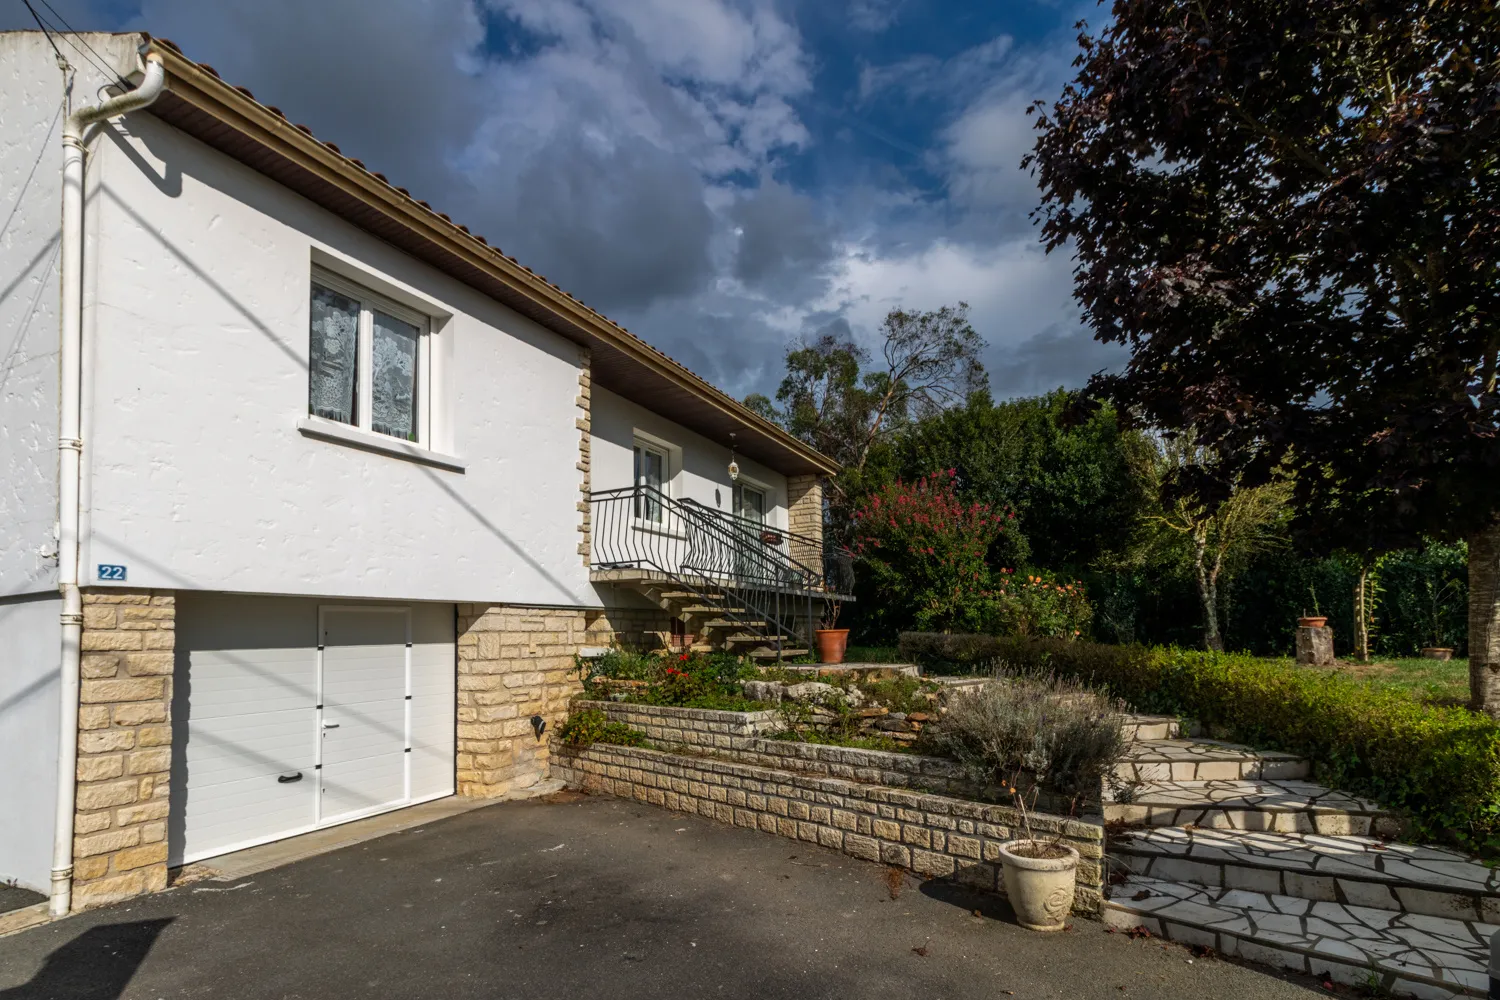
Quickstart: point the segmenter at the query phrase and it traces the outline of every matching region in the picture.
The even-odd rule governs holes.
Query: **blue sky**
[[[1105,14],[1091,3],[1009,0],[988,4],[895,0],[48,0],[78,30],[145,30],[166,38],[431,203],[734,394],[775,390],[786,345],[831,329],[873,347],[880,320],[891,308],[927,309],[966,300],[999,398],[1078,384],[1122,357],[1088,338],[1070,298],[1071,262],[1063,255],[1043,256],[1028,214],[1037,201],[1034,181],[1018,167],[1032,140],[1026,106],[1055,96],[1072,72],[1076,20]],[[0,28],[32,24],[20,0],[0,0]]]

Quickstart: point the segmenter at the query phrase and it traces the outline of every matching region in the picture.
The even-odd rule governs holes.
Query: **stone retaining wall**
[[[624,723],[642,732],[654,742],[669,746],[682,745],[707,748],[732,749],[739,747],[745,739],[779,731],[784,725],[779,712],[772,710],[757,712],[735,712],[646,705],[622,702],[575,699],[572,704],[574,710],[602,710],[610,721]]]
[[[995,791],[976,784],[953,760],[912,753],[892,752],[765,738],[783,728],[780,712],[770,711],[746,713],[575,699],[574,710],[600,709],[610,721],[624,723],[645,734],[653,743],[669,749],[678,746],[700,748],[721,757],[743,763],[898,788],[924,791],[971,799],[995,799]],[[1068,801],[1042,792],[1037,801],[1041,809],[1070,812]],[[1080,811],[1098,811],[1097,801],[1082,804]]]
[[[827,847],[864,860],[898,866],[924,876],[947,877],[988,890],[1003,892],[998,845],[1019,835],[1020,813],[1007,807],[717,759],[652,750],[596,744],[584,749],[558,747],[552,758],[552,775],[585,792],[613,795]],[[1033,815],[1032,828],[1038,835],[1058,835],[1080,851],[1074,912],[1097,913],[1102,901],[1103,828],[1097,824],[1044,814]]]

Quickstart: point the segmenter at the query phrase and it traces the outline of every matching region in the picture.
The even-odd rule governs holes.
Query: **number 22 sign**
[[[107,564],[97,564],[97,576],[100,581],[125,581],[127,577],[127,569],[125,565]]]

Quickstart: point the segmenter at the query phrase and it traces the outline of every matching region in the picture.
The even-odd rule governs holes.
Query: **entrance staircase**
[[[1396,843],[1397,820],[1376,804],[1309,782],[1310,762],[1292,755],[1185,736],[1174,718],[1136,716],[1128,727],[1129,747],[1116,769],[1124,790],[1105,795],[1104,811],[1109,835],[1108,854],[1119,866],[1101,916],[1114,929],[1149,933],[1223,955],[1289,968],[1384,995],[1447,999],[1488,996],[1490,939],[1500,928],[1500,873],[1456,851]]]
[[[847,557],[825,550],[822,540],[805,537],[683,499],[675,499],[652,487],[640,486],[591,494],[591,581],[634,590],[674,619],[681,620],[693,651],[733,651],[763,662],[779,662],[808,654],[812,647],[812,633],[827,604],[851,601],[852,573]]]

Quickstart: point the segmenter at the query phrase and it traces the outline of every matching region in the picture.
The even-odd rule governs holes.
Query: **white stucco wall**
[[[90,251],[96,306],[84,316],[94,382],[86,388],[85,436],[90,440],[84,578],[90,584],[100,563],[126,564],[129,586],[460,601],[482,600],[564,605],[593,602],[577,547],[579,357],[575,345],[333,217],[269,180],[146,114],[135,114],[95,142]],[[447,319],[435,335],[447,360],[452,428],[441,448],[469,463],[461,474],[307,437],[296,429],[307,413],[309,268],[318,250],[354,263],[348,270]]]
[[[0,762],[0,857],[0,882],[13,881],[36,891],[48,891],[54,825],[58,737],[61,600],[55,593],[23,597],[0,598]]]
[[[728,513],[732,511],[731,482],[727,470],[731,455],[727,443],[714,442],[610,391],[595,388],[592,395],[591,423],[591,488],[596,491],[633,486],[634,476],[634,445],[639,432],[649,443],[652,439],[672,445],[668,492],[672,498],[687,498]],[[786,477],[740,455],[736,456],[743,482],[765,488],[768,494],[768,525],[787,528]]]
[[[40,32],[0,33],[0,69],[4,98],[0,102],[0,595],[48,591],[56,587],[53,528],[56,517],[58,377],[61,130],[64,80],[51,49]],[[93,93],[86,74],[76,92]]]

